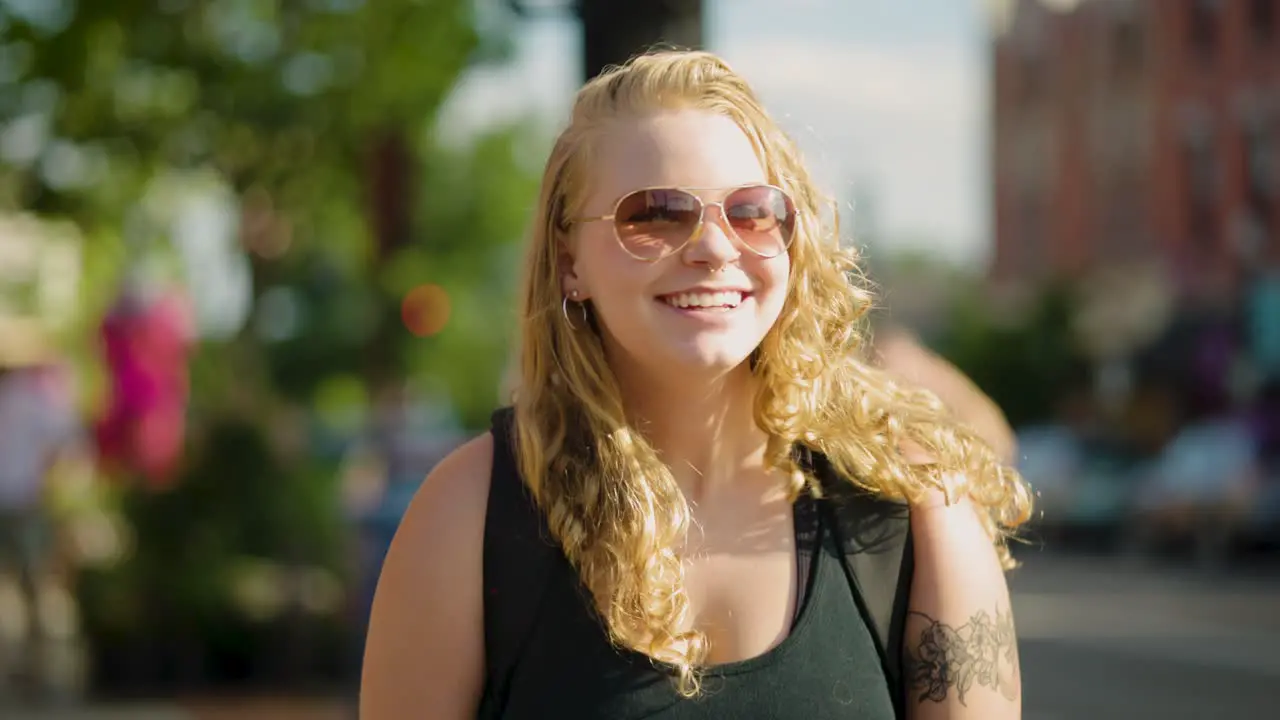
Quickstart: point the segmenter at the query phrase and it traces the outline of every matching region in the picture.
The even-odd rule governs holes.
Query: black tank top
[[[790,633],[778,646],[755,658],[711,667],[705,671],[702,694],[694,699],[680,698],[668,673],[641,654],[612,646],[584,587],[566,558],[557,552],[536,618],[517,665],[512,669],[503,717],[512,720],[630,720],[642,718],[658,720],[768,718],[772,720],[894,720],[895,714],[888,683],[873,636],[843,571],[843,555],[814,499],[805,496],[795,505],[796,549],[803,569],[801,601]],[[496,438],[492,482],[521,483],[507,438]]]

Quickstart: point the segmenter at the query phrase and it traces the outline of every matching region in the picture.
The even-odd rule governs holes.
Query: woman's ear
[[[557,259],[557,268],[561,286],[562,295],[574,301],[587,300],[586,290],[576,271],[576,260],[568,242],[563,242],[559,244]]]

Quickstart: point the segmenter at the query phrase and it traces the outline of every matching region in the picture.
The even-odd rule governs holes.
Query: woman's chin
[[[723,375],[747,364],[752,348],[739,350],[719,344],[715,345],[703,345],[696,343],[673,343],[665,355],[664,365],[672,369],[677,369],[683,375],[708,378]]]

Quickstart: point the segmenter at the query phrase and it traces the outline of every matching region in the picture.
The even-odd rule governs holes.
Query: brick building
[[[996,281],[1035,281],[1051,275],[1079,276],[1102,269],[1157,268],[1181,299],[1233,301],[1254,269],[1280,266],[1280,19],[1280,0],[993,0],[993,155],[995,254],[993,274]]]

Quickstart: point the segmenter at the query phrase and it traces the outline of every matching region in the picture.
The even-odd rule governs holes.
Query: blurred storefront
[[[1280,102],[1280,10],[1271,2],[1001,0],[992,6],[993,108],[992,157],[996,246],[991,279],[996,286],[1035,286],[1066,279],[1084,288],[1079,332],[1094,365],[1101,400],[1119,407],[1121,398],[1156,385],[1171,393],[1184,413],[1194,416],[1241,412],[1253,406],[1263,384],[1280,371],[1280,203],[1276,202],[1280,186]]]
[[[1280,13],[1271,2],[1048,0],[1008,0],[993,31],[993,160],[996,244],[995,277],[1001,279],[1068,275],[1134,260],[1157,260],[1169,267],[1179,293],[1208,301],[1231,295],[1248,280],[1247,266],[1280,262],[1280,248],[1273,242],[1280,224],[1277,135],[1279,128]]]

